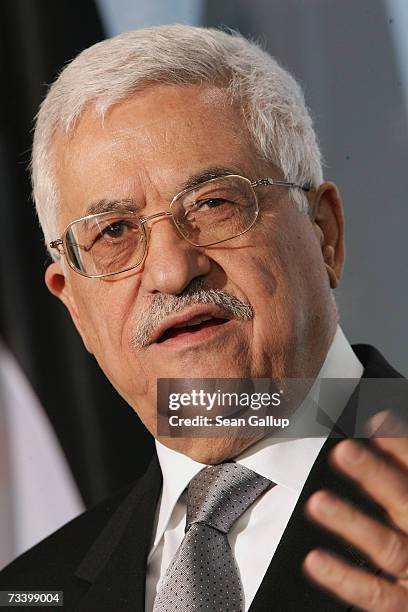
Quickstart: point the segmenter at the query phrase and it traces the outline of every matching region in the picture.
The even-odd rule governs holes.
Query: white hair
[[[163,84],[187,85],[197,83],[219,84],[227,90],[231,102],[239,101],[252,142],[260,157],[272,163],[282,171],[285,180],[317,187],[322,181],[321,155],[310,115],[306,106],[301,88],[294,78],[257,44],[246,39],[238,33],[183,25],[167,25],[126,32],[96,44],[85,50],[66,66],[50,88],[37,116],[31,165],[33,193],[39,219],[47,243],[58,236],[59,193],[55,178],[53,151],[53,139],[56,132],[61,131],[67,135],[74,131],[76,123],[84,109],[93,103],[102,121],[105,113],[112,105],[132,95],[146,85]],[[293,189],[292,197],[302,211],[307,209],[307,200],[302,192]]]

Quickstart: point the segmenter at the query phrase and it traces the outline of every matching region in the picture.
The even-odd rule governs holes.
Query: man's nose
[[[148,237],[147,254],[144,262],[141,286],[147,293],[154,293],[158,292],[168,294],[179,295],[194,278],[204,276],[209,273],[211,266],[210,260],[201,247],[195,247],[182,238],[175,227],[170,217],[164,216],[147,222],[147,231]]]

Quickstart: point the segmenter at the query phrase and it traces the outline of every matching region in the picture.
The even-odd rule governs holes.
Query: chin
[[[212,379],[225,378],[241,378],[246,376],[249,372],[243,365],[239,363],[236,357],[225,356],[221,358],[216,354],[213,359],[206,354],[203,359],[199,360],[190,357],[185,360],[181,359],[172,366],[166,365],[162,368],[160,374],[156,369],[155,378],[203,379],[212,378]]]
[[[181,351],[165,361],[156,361],[153,365],[156,378],[184,378],[188,379],[197,378],[238,378],[251,377],[251,355],[246,343],[232,343],[225,342],[225,344],[214,347],[199,347],[185,351]]]

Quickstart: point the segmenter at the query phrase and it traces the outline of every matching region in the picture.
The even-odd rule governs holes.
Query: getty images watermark
[[[267,429],[283,431],[290,426],[290,419],[285,408],[285,390],[271,379],[159,379],[158,384],[158,435],[202,437],[234,436],[242,437],[263,435]]]
[[[408,435],[407,413],[408,397],[408,381],[404,379],[360,379],[342,378],[335,379],[159,379],[157,385],[157,431],[159,436],[178,437],[260,437],[270,434],[281,438],[340,437],[369,437],[373,435],[368,426],[373,416],[381,411],[388,414],[390,410],[396,419],[376,419],[378,435],[404,437]]]
[[[264,408],[277,407],[281,405],[281,394],[277,392],[272,393],[264,392],[229,392],[218,389],[214,392],[209,392],[202,389],[193,389],[189,392],[171,392],[168,399],[168,406],[170,411],[182,411],[186,409],[197,408],[209,412],[222,410],[222,414],[217,414],[213,416],[198,414],[191,416],[184,416],[180,414],[171,414],[168,418],[170,427],[244,427],[248,425],[252,427],[279,427],[283,429],[289,426],[290,420],[286,418],[276,417],[270,414],[263,415],[255,414],[246,414],[242,416],[230,416],[230,410],[234,408],[234,413],[249,410],[258,411]]]

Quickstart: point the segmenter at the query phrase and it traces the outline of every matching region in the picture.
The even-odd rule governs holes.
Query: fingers
[[[372,442],[384,452],[392,456],[392,458],[404,468],[408,471],[408,438],[395,438],[388,437],[384,438],[373,438]],[[407,476],[408,479],[408,473]]]
[[[383,411],[378,413],[369,421],[368,428],[371,435],[371,442],[392,457],[403,468],[408,469],[408,429],[407,424],[397,420],[389,411]]]
[[[355,546],[377,566],[394,576],[403,576],[408,570],[408,536],[389,527],[365,515],[355,508],[344,501],[325,491],[318,491],[307,501],[306,510],[308,516]]]
[[[406,471],[383,456],[375,453],[370,449],[354,441],[345,440],[335,446],[331,458],[335,466],[355,481],[376,501],[384,508],[394,523],[404,532],[408,534],[408,475]],[[400,439],[391,439],[389,443],[395,442]]]
[[[400,434],[399,422],[391,423],[394,428],[394,434],[389,436],[390,420],[385,414],[377,416],[377,421],[370,424],[379,436],[371,439],[371,448],[350,440],[343,441],[336,445],[330,457],[335,466],[354,481],[386,511],[396,528],[381,523],[364,514],[346,502],[325,491],[316,492],[309,500],[306,507],[307,515],[321,525],[344,539],[357,548],[378,567],[399,580],[395,583],[352,566],[328,553],[316,550],[309,553],[304,562],[304,570],[316,582],[347,602],[369,612],[395,612],[408,609],[408,438]],[[386,430],[382,420],[387,417]]]
[[[350,566],[343,561],[325,552],[318,550],[314,550],[309,553],[304,562],[304,570],[313,580],[342,599],[368,612],[400,612],[408,609],[408,591],[398,584],[393,584],[382,578]]]

